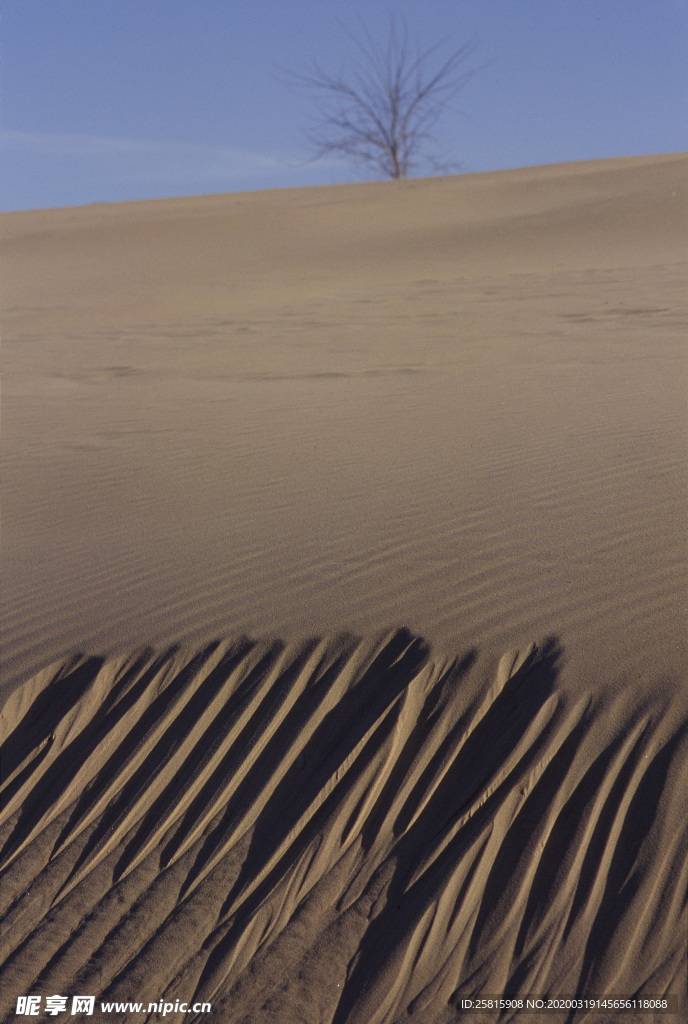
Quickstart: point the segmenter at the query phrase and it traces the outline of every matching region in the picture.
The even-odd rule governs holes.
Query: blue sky
[[[411,36],[425,46],[446,40],[446,53],[471,39],[478,45],[471,63],[485,66],[465,87],[436,129],[445,155],[465,172],[688,149],[688,0],[369,0],[360,6],[340,0],[0,0],[0,141],[2,148],[0,206],[8,210],[354,181],[371,176],[335,157],[313,165],[302,139],[312,107],[307,97],[285,85],[279,66],[305,72],[315,57],[326,70],[344,67],[353,46],[342,26],[357,31],[357,11],[374,37],[385,35],[390,13],[405,20]]]

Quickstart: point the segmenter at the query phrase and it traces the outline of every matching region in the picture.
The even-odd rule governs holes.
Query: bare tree
[[[314,153],[314,160],[329,154],[338,154],[393,179],[407,178],[423,158],[435,171],[441,167],[434,152],[435,139],[432,130],[455,96],[479,69],[460,70],[476,48],[470,41],[441,60],[439,54],[443,42],[424,50],[418,44],[410,45],[406,25],[391,18],[386,44],[380,47],[363,25],[360,37],[349,33],[357,52],[357,58],[351,70],[331,76],[316,61],[308,74],[288,73],[291,81],[314,97],[316,102],[313,125],[306,138]]]

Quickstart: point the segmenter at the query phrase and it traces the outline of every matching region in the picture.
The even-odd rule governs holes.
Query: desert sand
[[[438,178],[2,214],[2,742],[0,1019],[13,1021],[19,996],[95,995],[95,1020],[213,1020],[236,1024],[449,1024],[454,1021],[687,1020],[688,756],[687,402],[688,156],[671,154]],[[462,1001],[488,996],[636,1000],[622,1015],[600,1006],[535,1014],[514,1006],[468,1013]],[[98,1009],[105,1000],[142,1002],[142,1011]],[[211,1015],[173,1008],[211,1002]],[[641,1000],[667,999],[670,1016]]]

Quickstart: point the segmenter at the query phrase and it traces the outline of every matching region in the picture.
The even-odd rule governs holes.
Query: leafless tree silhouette
[[[436,142],[432,130],[455,96],[480,68],[461,70],[476,48],[473,42],[466,43],[443,58],[439,55],[443,42],[426,49],[410,43],[406,24],[391,17],[386,44],[378,45],[364,25],[360,35],[348,33],[358,54],[352,68],[335,75],[327,73],[315,60],[308,74],[287,73],[291,81],[315,99],[315,112],[307,140],[316,160],[328,154],[339,154],[360,165],[394,179],[407,178],[423,159],[434,171],[447,168],[439,163],[434,149]]]

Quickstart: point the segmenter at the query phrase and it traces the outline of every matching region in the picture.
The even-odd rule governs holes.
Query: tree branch
[[[437,165],[430,151],[434,140],[430,131],[456,95],[481,68],[460,70],[475,51],[475,43],[469,42],[454,51],[438,65],[435,59],[443,43],[411,52],[406,24],[402,22],[401,32],[392,17],[384,49],[378,46],[363,23],[362,35],[358,37],[345,30],[353,41],[359,57],[349,74],[329,75],[315,60],[308,74],[285,71],[288,81],[315,99],[313,125],[306,138],[317,159],[327,154],[336,153],[392,178],[405,178],[422,157],[433,167]]]

